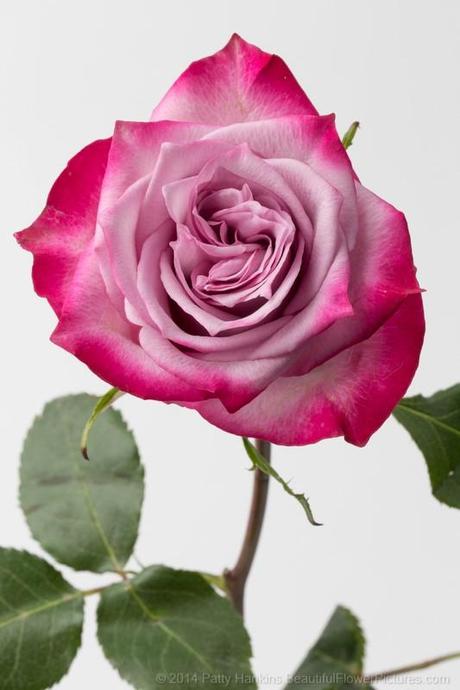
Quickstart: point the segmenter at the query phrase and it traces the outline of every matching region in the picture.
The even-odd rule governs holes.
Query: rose
[[[304,444],[343,434],[351,442],[361,446],[383,422],[407,389],[417,366],[424,330],[423,310],[404,215],[360,185],[334,127],[334,116],[319,116],[283,61],[234,36],[221,52],[192,64],[164,97],[148,123],[117,122],[112,139],[92,143],[72,159],[51,190],[45,210],[30,228],[17,234],[20,245],[34,253],[33,275],[36,292],[48,299],[60,319],[51,339],[79,358],[108,383],[136,396],[176,403],[194,409],[215,425],[231,432],[285,444]]]

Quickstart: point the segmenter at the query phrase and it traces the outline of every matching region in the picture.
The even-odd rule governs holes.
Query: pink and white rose
[[[300,445],[339,435],[362,446],[387,417],[404,394],[416,370],[424,332],[423,310],[405,218],[401,213],[360,184],[334,126],[334,115],[320,116],[283,61],[234,36],[221,52],[190,65],[154,110],[150,122],[117,122],[111,139],[94,142],[77,154],[54,184],[43,212],[29,228],[17,234],[19,243],[34,254],[33,276],[36,292],[49,300],[59,320],[51,339],[87,364],[95,373],[110,384],[139,397],[176,403],[196,410],[210,422],[230,432],[284,444]]]

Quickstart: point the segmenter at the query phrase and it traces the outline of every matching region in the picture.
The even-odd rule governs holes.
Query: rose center
[[[285,273],[290,250],[295,238],[295,226],[289,214],[273,199],[270,206],[256,199],[246,184],[241,189],[231,188],[219,190],[203,197],[193,211],[195,237],[201,249],[198,260],[189,274],[189,285],[200,298],[221,307],[232,308],[236,306],[269,299]]]

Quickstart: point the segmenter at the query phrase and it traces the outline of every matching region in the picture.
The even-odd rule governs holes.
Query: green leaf
[[[89,460],[88,449],[88,443],[89,435],[94,424],[99,415],[109,408],[113,402],[123,395],[123,392],[116,388],[112,388],[98,399],[84,427],[81,438],[80,445],[80,449],[83,456],[86,460]]]
[[[120,572],[131,555],[137,535],[144,489],[142,468],[134,439],[118,411],[110,409],[99,419],[92,432],[90,442],[92,462],[84,463],[80,453],[80,441],[81,431],[97,400],[94,396],[82,394],[55,399],[46,405],[43,414],[36,419],[27,436],[22,455],[20,474],[20,502],[33,535],[54,558],[78,570],[101,572],[110,570]]]
[[[359,622],[349,610],[343,607],[337,607],[321,635],[287,685],[285,690],[293,690],[297,688],[307,688],[311,690],[338,690],[344,688],[351,690],[373,690],[360,677],[363,672],[363,664],[365,648],[365,640]]]
[[[71,587],[53,567],[43,560],[29,553],[12,549],[0,548],[0,690],[40,690],[48,688],[57,682],[67,673],[80,645],[83,621],[84,606],[82,593]]]
[[[355,136],[360,125],[359,121],[354,121],[350,126],[345,134],[342,139],[342,143],[345,149],[348,149],[352,144]]]
[[[438,392],[430,397],[425,397],[421,395],[403,399],[395,409],[393,413],[396,418],[408,431],[423,454],[427,464],[434,496],[440,501],[452,507],[460,508],[460,383],[447,389]]]
[[[322,526],[321,523],[316,522],[314,517],[308,500],[304,494],[294,492],[289,485],[270,464],[265,459],[258,451],[256,447],[245,437],[243,437],[243,443],[246,451],[254,467],[257,468],[265,474],[275,479],[283,488],[286,492],[297,500],[302,507],[310,523],[315,526]]]
[[[249,663],[251,654],[250,643],[241,618],[235,611],[227,599],[218,595],[200,574],[170,569],[162,566],[151,566],[130,580],[104,590],[98,609],[98,637],[106,656],[124,679],[140,690],[150,690],[171,684],[210,689],[222,684],[226,688],[255,687]]]

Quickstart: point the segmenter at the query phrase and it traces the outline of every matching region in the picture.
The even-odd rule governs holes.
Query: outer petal
[[[177,120],[219,125],[223,125],[250,120],[258,120],[292,114],[318,114],[284,62],[277,56],[266,53],[234,34],[227,45],[220,51],[213,55],[195,62],[182,74],[152,113],[151,120]]]
[[[184,405],[198,410],[203,417],[220,428],[235,434],[251,436],[285,445],[304,445],[328,438],[342,435],[351,443],[362,447],[387,418],[407,389],[417,368],[424,332],[424,321],[421,295],[409,295],[391,318],[369,339],[351,347],[303,376],[278,379],[255,399],[235,413],[230,413],[216,399]]]
[[[21,246],[34,254],[33,275],[34,286],[38,295],[46,297],[58,315],[60,315],[67,290],[81,253],[94,235],[96,217],[102,181],[104,176],[111,139],[94,141],[72,158],[51,189],[45,209],[31,226],[15,235]]]
[[[349,287],[349,296],[353,309],[353,316],[339,320],[326,330],[310,339],[290,373],[300,375],[306,373],[352,345],[367,339],[393,314],[408,295],[420,293],[413,262],[410,239],[404,215],[389,204],[356,182],[359,222],[355,247],[350,254],[351,268]],[[265,347],[253,351],[254,358],[266,355]],[[271,346],[268,339],[266,345]]]
[[[111,207],[131,185],[141,178],[153,172],[159,158],[162,146],[166,143],[186,143],[198,140],[211,131],[210,127],[195,124],[172,122],[142,122],[116,121],[101,196],[101,211]]]
[[[124,391],[142,398],[170,401],[184,396],[187,400],[198,400],[204,397],[203,393],[163,369],[154,362],[138,344],[138,329],[122,318],[109,299],[100,272],[96,256],[91,245],[80,260],[67,296],[64,308],[61,314],[59,323],[52,336],[52,341],[70,352],[82,361],[101,378]]]

